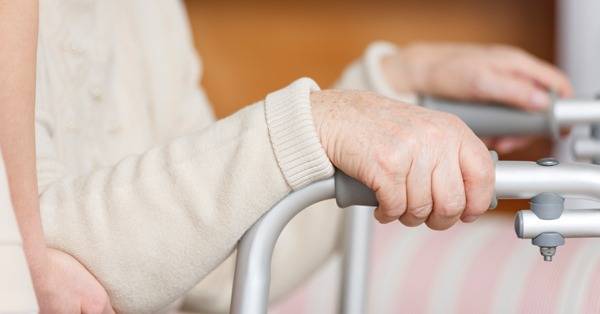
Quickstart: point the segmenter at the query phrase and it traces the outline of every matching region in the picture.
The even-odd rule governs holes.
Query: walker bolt
[[[556,247],[559,246],[564,245],[565,241],[563,236],[559,233],[553,232],[545,232],[532,239],[532,244],[537,246],[540,248],[540,252],[543,257],[544,261],[551,262],[553,257],[556,252]]]
[[[551,166],[555,166],[559,164],[559,161],[556,159],[552,157],[547,157],[549,158],[543,158],[536,161],[537,164],[541,166],[545,166],[547,167]]]
[[[553,257],[554,256],[556,251],[556,247],[540,247],[540,252],[543,257],[544,261],[551,262]]]

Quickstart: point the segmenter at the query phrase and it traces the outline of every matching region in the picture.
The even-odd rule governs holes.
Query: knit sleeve
[[[346,68],[339,80],[335,83],[335,88],[351,90],[359,90],[372,91],[384,96],[400,101],[413,104],[417,104],[417,98],[415,94],[411,93],[399,93],[392,88],[384,75],[381,62],[383,57],[395,53],[399,48],[389,42],[381,41],[377,41],[370,44],[365,51],[364,55]]]
[[[318,88],[310,79],[302,79],[289,86],[199,132],[184,136],[139,155],[130,156],[111,167],[91,172],[86,176],[64,178],[48,184],[40,197],[43,223],[48,244],[72,255],[88,268],[106,288],[117,311],[125,313],[148,313],[163,307],[182,295],[218,265],[230,254],[239,238],[266,210],[292,190],[332,175],[333,168],[318,140],[310,112],[309,92]],[[290,129],[284,129],[281,123],[286,123]]]

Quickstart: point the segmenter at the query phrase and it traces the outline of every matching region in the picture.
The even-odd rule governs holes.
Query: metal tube
[[[498,161],[496,165],[496,177],[495,190],[496,196],[500,199],[527,199],[543,192],[554,192],[566,196],[582,196],[600,199],[600,166],[581,163],[565,163],[548,167],[539,165],[534,162],[514,161]]]
[[[578,124],[583,124],[596,123],[600,122],[600,101],[596,100],[568,99],[558,99],[554,105],[554,117],[559,126],[572,126]]]
[[[572,152],[575,157],[585,159],[591,159],[600,156],[600,142],[598,139],[588,138],[574,138],[572,142]]]
[[[522,238],[532,239],[545,232],[553,232],[560,233],[564,238],[583,237],[600,237],[600,209],[585,209],[581,210],[565,210],[560,217],[556,219],[546,220],[538,218],[531,210],[523,210],[518,212],[515,221],[515,228],[518,236]]]
[[[527,134],[542,135],[554,135],[552,120],[548,113],[538,112],[528,112],[507,106],[497,104],[487,103],[468,102],[428,96],[423,96],[420,100],[420,105],[430,109],[451,113],[462,119],[477,135],[483,137],[492,136],[529,135]]]
[[[423,96],[420,100],[420,105],[432,109],[454,114],[461,118],[474,132],[480,136],[525,135],[529,134],[558,136],[559,128],[581,124],[600,123],[600,100],[572,99],[556,99],[550,112],[526,112],[509,106],[491,103],[484,103],[470,102]]]
[[[302,189],[289,194],[266,213],[247,231],[240,241],[238,247],[231,308],[231,313],[238,314],[267,314],[270,282],[271,259],[275,244],[283,229],[294,216],[304,209],[317,202],[335,197],[334,178],[325,180],[314,183]]]
[[[340,313],[349,314],[361,314],[367,312],[367,296],[368,276],[370,252],[370,246],[372,234],[372,216],[373,212],[372,207],[358,206],[353,206],[345,210],[348,211],[345,217],[343,244],[344,242],[344,251],[342,269],[342,279],[341,292]]]
[[[241,239],[238,248],[231,309],[232,314],[263,314],[267,311],[269,291],[271,258],[276,241],[285,226],[295,215],[305,208],[317,202],[335,197],[335,187],[334,178],[314,183],[287,196],[278,203],[252,226]],[[542,166],[533,162],[513,161],[498,161],[496,165],[496,197],[506,199],[527,199],[543,192],[554,192],[563,195],[585,196],[600,199],[600,166],[580,163],[568,163],[551,166]],[[594,228],[587,226],[581,234],[596,235]],[[372,193],[359,193],[371,201]],[[350,267],[347,269],[364,269],[365,265],[358,263],[359,267]],[[577,233],[574,227],[566,236]],[[567,225],[575,220],[571,219],[561,225]],[[575,222],[581,224],[583,219],[576,218]],[[352,273],[353,276],[361,274]],[[555,228],[552,232],[558,232]]]

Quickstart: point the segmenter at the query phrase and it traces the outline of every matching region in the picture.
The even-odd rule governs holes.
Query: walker
[[[312,204],[328,199],[335,198],[339,207],[349,210],[345,223],[345,249],[342,278],[343,282],[340,309],[342,313],[365,313],[365,292],[371,225],[371,208],[377,204],[374,194],[367,187],[338,171],[334,177],[314,183],[283,198],[258,220],[239,241],[230,313],[241,314],[263,314],[267,312],[270,283],[271,258],[275,244],[282,230],[295,215]],[[517,212],[515,219],[515,230],[518,238],[531,239],[533,245],[538,246],[545,261],[551,261],[557,247],[564,244],[566,238],[581,237],[600,237],[600,209],[564,210],[564,197],[581,196],[600,200],[600,165],[581,163],[561,163],[551,158],[541,159],[536,162],[520,161],[498,161],[496,154],[492,153],[496,161],[495,199],[530,199],[530,209]],[[429,97],[422,97],[419,104],[429,108],[453,113],[459,116],[480,136],[544,134],[557,138],[562,127],[584,124],[592,124],[590,136],[573,141],[573,155],[578,158],[588,158],[594,163],[600,163],[600,101],[554,99],[553,106],[545,113],[528,113],[491,104],[474,106],[468,103],[451,101]],[[0,308],[0,311],[9,310],[14,313],[36,313],[35,299],[28,274],[25,270],[20,278],[3,282],[14,287],[28,286],[27,297],[31,302],[18,309]]]
[[[238,244],[236,265],[231,306],[231,314],[262,314],[267,312],[270,282],[271,258],[275,244],[280,234],[289,221],[302,210],[320,201],[335,198],[339,207],[350,211],[346,218],[344,239],[345,247],[342,275],[342,291],[340,309],[341,313],[365,313],[365,291],[371,223],[371,207],[378,205],[374,194],[365,186],[337,170],[334,177],[314,183],[285,197],[275,205],[248,230]],[[545,261],[551,261],[556,252],[556,248],[564,244],[566,238],[583,237],[600,237],[600,209],[564,210],[564,197],[585,197],[600,200],[600,165],[581,163],[562,163],[552,158],[544,158],[536,162],[522,161],[498,161],[496,153],[491,152],[496,164],[495,198],[491,208],[495,207],[497,199],[530,199],[530,209],[518,211],[515,217],[515,232],[519,238],[531,239],[533,245],[539,247],[540,253]],[[452,101],[423,96],[420,100],[421,106],[456,114],[480,136],[490,136],[544,134],[557,138],[562,127],[584,124],[600,123],[600,102],[592,100],[562,100],[554,98],[553,105],[546,113],[529,113],[492,104],[477,104]],[[577,139],[573,145],[574,157],[600,161],[600,127],[593,125],[590,137]]]

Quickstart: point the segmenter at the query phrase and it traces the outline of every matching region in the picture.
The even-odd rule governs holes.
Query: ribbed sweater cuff
[[[265,112],[269,135],[276,159],[286,181],[292,190],[296,190],[316,181],[333,176],[334,170],[320,142],[314,123],[311,108],[310,95],[311,91],[318,91],[319,87],[314,81],[308,78],[301,78],[285,88],[269,94],[265,100]]]
[[[381,62],[384,57],[394,54],[398,52],[398,48],[391,43],[384,41],[376,41],[369,45],[365,53],[364,62],[366,77],[369,84],[372,90],[379,94],[393,99],[412,104],[418,104],[416,93],[398,93],[389,83],[383,73],[382,64]]]

